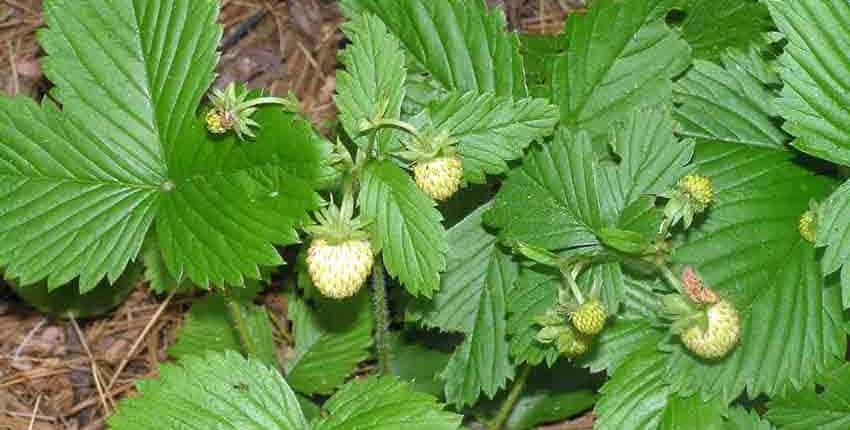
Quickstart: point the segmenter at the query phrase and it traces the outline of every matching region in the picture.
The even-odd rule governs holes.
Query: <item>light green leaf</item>
[[[756,411],[748,411],[740,407],[734,407],[729,409],[728,419],[726,423],[725,429],[730,430],[773,430],[773,426],[767,421],[762,419]]]
[[[501,229],[500,235],[503,239],[520,241],[551,250],[557,250],[594,245],[598,243],[593,231],[602,224],[596,185],[595,171],[598,167],[594,159],[589,136],[585,133],[575,135],[561,128],[552,143],[532,148],[520,167],[510,172],[485,219],[488,224]]]
[[[694,66],[683,78],[676,82],[674,89],[677,102],[676,118],[679,123],[678,132],[682,135],[696,138],[765,147],[777,149],[783,148],[787,139],[785,134],[776,124],[773,118],[778,116],[776,105],[777,95],[763,84],[757,77],[750,73],[742,58],[725,57],[724,68],[714,63],[700,60],[694,61]],[[767,67],[763,59],[754,56],[754,61],[762,63],[751,67]]]
[[[686,14],[680,25],[682,36],[691,46],[694,58],[716,61],[720,58],[725,50],[729,48],[745,48],[752,43],[766,44],[764,33],[773,29],[773,25],[768,11],[764,4],[757,0],[676,0],[676,8],[681,10]]]
[[[850,29],[846,23],[850,14],[850,3],[845,1],[799,0],[767,0],[767,4],[779,29],[784,33],[788,41],[784,54],[780,59],[781,68],[780,72],[784,85],[781,98],[778,103],[780,112],[787,120],[784,129],[796,138],[792,144],[802,151],[833,162],[850,165],[850,109],[850,51],[844,48],[850,45]]]
[[[148,282],[151,289],[157,293],[162,294],[175,289],[184,289],[189,288],[193,285],[186,279],[179,281],[171,275],[164,260],[158,243],[154,236],[149,236],[145,241],[140,252],[140,256],[144,265],[144,280]]]
[[[716,362],[700,361],[682,347],[677,347],[671,358],[669,380],[681,393],[700,392],[703,397],[718,396],[727,401],[735,399],[745,388],[751,399],[761,394],[779,395],[808,383],[819,373],[843,356],[846,346],[838,288],[824,286],[814,248],[800,237],[797,228],[798,218],[808,207],[809,199],[822,197],[832,188],[832,181],[815,175],[794,163],[794,154],[732,144],[713,143],[700,145],[695,157],[699,171],[713,179],[716,199],[704,222],[690,232],[687,242],[676,248],[675,261],[697,268],[709,285],[722,296],[732,301],[742,315],[742,337],[739,345],[728,357]]]
[[[343,0],[340,5],[349,18],[369,11],[381,18],[389,29],[401,42],[416,62],[418,67],[428,74],[446,91],[487,93],[491,92],[501,97],[522,97],[526,95],[525,79],[516,34],[507,32],[504,14],[500,9],[488,10],[483,0]]]
[[[844,309],[850,308],[850,269],[846,263],[850,260],[850,180],[835,190],[829,198],[823,202],[818,212],[817,225],[817,246],[826,247],[821,262],[824,275],[829,275],[841,269],[841,283]]]
[[[785,429],[792,430],[806,430],[810,429],[829,430],[841,430],[850,427],[850,364],[846,364],[841,367],[830,372],[818,379],[819,384],[823,390],[815,390],[813,386],[771,402],[767,417],[771,421]]]
[[[658,430],[690,430],[694,429],[707,430],[722,430],[726,428],[722,417],[727,409],[725,404],[717,399],[705,402],[697,396],[684,398],[674,394],[668,398],[668,402],[664,410]]]
[[[482,392],[491,398],[514,376],[514,370],[509,358],[506,321],[507,314],[505,297],[516,279],[518,268],[512,257],[497,244],[497,238],[484,230],[481,224],[481,216],[490,206],[486,205],[479,208],[449,230],[448,240],[452,245],[449,251],[447,269],[443,276],[441,289],[434,299],[423,306],[423,324],[449,331],[458,331],[465,334],[465,340],[455,351],[441,376],[446,382],[445,392],[447,401],[459,405],[474,404]]]
[[[694,148],[693,142],[687,141],[679,142],[674,135],[674,122],[670,113],[662,108],[636,110],[628,114],[625,121],[614,128],[612,143],[614,152],[618,155],[620,160],[608,183],[616,184],[616,205],[618,214],[645,195],[655,195],[663,193],[687,173],[687,165],[692,157]]]
[[[360,122],[364,120],[373,120],[377,118],[392,119],[400,119],[402,102],[405,96],[404,84],[407,72],[405,66],[405,56],[397,39],[389,33],[383,22],[373,14],[365,14],[344,25],[343,29],[352,44],[340,54],[340,62],[345,68],[337,72],[336,103],[339,110],[339,119],[349,136],[355,137],[360,134]],[[376,138],[380,149],[387,150],[387,145],[392,143],[393,131],[388,129],[379,130]]]
[[[373,323],[370,310],[368,293],[365,289],[353,298],[343,301],[334,301],[316,297],[317,306],[313,309],[302,299],[294,295],[289,297],[288,318],[293,322],[295,341],[295,356],[286,362],[286,377],[292,388],[301,393],[328,395],[344,383],[357,367],[359,363],[369,358],[369,349],[372,343],[372,333]]]
[[[248,360],[233,352],[208,354],[204,357],[190,356],[183,359],[177,364],[164,364],[159,367],[159,378],[139,382],[138,387],[141,395],[123,400],[108,421],[111,430],[149,430],[152,423],[156,423],[156,428],[163,430],[306,430],[310,428],[302,413],[296,396],[278,373],[257,361]]]
[[[223,353],[229,350],[243,352],[243,347],[230,316],[225,299],[221,294],[212,294],[194,303],[186,317],[186,321],[180,330],[177,341],[168,350],[169,355],[181,360],[190,356],[204,356],[210,353]],[[277,348],[273,338],[270,318],[265,308],[252,304],[250,299],[242,299],[240,304],[252,342],[257,349],[257,359],[267,366],[274,368],[278,368]]]
[[[232,137],[212,142],[198,121],[182,135],[181,145],[173,150],[170,161],[173,189],[164,191],[156,221],[158,239],[169,270],[175,277],[180,273],[200,286],[215,285],[243,285],[246,278],[260,279],[259,266],[274,266],[284,263],[274,246],[298,242],[296,227],[306,220],[307,212],[318,207],[320,200],[314,190],[322,173],[322,166],[331,149],[328,143],[317,135],[308,123],[294,114],[281,111],[279,107],[265,107],[257,111],[252,118],[261,124],[254,141],[243,143]]]
[[[666,354],[660,353],[653,346],[633,352],[613,373],[610,378],[600,389],[601,397],[595,408],[598,419],[593,427],[600,430],[654,430],[658,428],[670,394],[673,392],[664,380]]]
[[[382,251],[384,262],[389,273],[400,281],[411,294],[430,297],[440,288],[440,274],[446,267],[445,254],[448,248],[445,230],[441,224],[442,216],[434,206],[434,202],[419,189],[407,173],[390,161],[370,163],[363,173],[359,202],[362,215],[374,220],[372,226],[375,243]]]
[[[552,366],[560,357],[560,353],[554,344],[544,344],[537,341],[535,337],[541,327],[536,323],[535,318],[546,313],[557,301],[558,297],[559,273],[549,271],[544,268],[536,267],[532,268],[523,268],[520,272],[514,286],[510,291],[507,298],[509,317],[507,326],[510,337],[510,349],[511,355],[517,363],[526,363],[536,366],[545,361],[548,366]]]
[[[422,333],[415,331],[390,336],[390,373],[409,384],[410,388],[415,391],[427,393],[436,396],[442,396],[444,392],[445,381],[438,378],[439,373],[446,367],[451,355],[450,348],[448,351],[432,346],[422,338]]]
[[[368,379],[349,383],[333,396],[323,407],[330,414],[314,424],[313,430],[346,430],[359,429],[382,430],[456,430],[460,425],[463,416],[444,411],[433,396],[412,391],[407,384],[388,377],[373,377]]]
[[[62,112],[50,101],[39,107],[32,100],[0,98],[0,266],[26,286],[46,277],[51,288],[79,277],[81,292],[90,290],[104,277],[115,282],[130,260],[136,257],[153,222],[169,270],[175,278],[187,277],[201,285],[243,284],[245,276],[258,278],[258,265],[276,265],[282,261],[272,245],[293,243],[296,239],[294,227],[319,200],[312,191],[328,146],[311,132],[308,124],[270,108],[254,116],[263,125],[256,141],[244,145],[231,139],[210,140],[195,113],[214,76],[221,27],[217,25],[218,3],[212,0],[93,0],[72,5],[64,0],[44,1],[47,28],[39,36],[47,55],[42,65],[46,75],[56,84],[51,94],[62,106]]]
[[[451,93],[448,97],[431,104],[428,109],[429,118],[434,128],[448,133],[458,141],[457,147],[463,161],[465,179],[474,183],[485,183],[487,174],[500,174],[509,169],[506,161],[514,160],[522,157],[524,151],[532,141],[551,134],[558,121],[557,107],[551,105],[543,99],[524,98],[513,101],[508,97],[498,97],[491,93],[479,94],[473,93]]]
[[[606,137],[611,126],[624,119],[635,108],[667,103],[672,99],[671,78],[684,71],[690,62],[690,48],[680,37],[666,26],[663,17],[654,18],[658,0],[597,0],[592,3],[587,14],[571,14],[567,21],[565,33],[568,46],[566,51],[556,63],[554,74],[554,100],[560,104],[562,124],[572,129],[587,131],[594,140]]]

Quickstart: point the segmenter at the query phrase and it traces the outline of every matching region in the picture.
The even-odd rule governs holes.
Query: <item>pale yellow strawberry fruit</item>
[[[455,194],[459,189],[462,182],[463,172],[462,160],[455,156],[446,156],[424,161],[417,162],[413,169],[415,182],[419,188],[435,200],[440,201],[446,200]]]
[[[699,323],[685,330],[681,335],[681,340],[688,349],[701,358],[712,360],[723,358],[731,352],[737,344],[740,338],[741,327],[739,314],[732,304],[724,300],[722,300],[707,309],[708,326],[705,330]]]
[[[350,297],[357,293],[370,275],[374,261],[374,256],[369,242],[365,240],[350,240],[336,244],[329,244],[325,239],[318,239],[313,241],[308,250],[307,261],[308,270],[313,283],[322,294],[328,297],[336,299],[342,299]]]
[[[573,325],[577,331],[584,335],[593,336],[601,332],[604,327],[606,320],[606,315],[605,308],[599,300],[593,299],[579,306],[577,310],[570,314],[570,318]]]

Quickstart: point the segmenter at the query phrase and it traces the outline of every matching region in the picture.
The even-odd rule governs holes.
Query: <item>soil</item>
[[[142,283],[122,306],[105,316],[85,321],[50,318],[26,306],[9,293],[0,293],[0,430],[96,430],[106,428],[105,421],[120,399],[135,394],[134,384],[138,379],[156,377],[156,364],[169,359],[166,352],[194,298],[155,297]],[[334,2],[325,0],[222,0],[221,21],[225,28],[217,86],[233,81],[247,82],[249,86],[268,88],[272,94],[284,96],[291,90],[301,102],[301,108],[320,130],[326,131],[336,115],[333,104],[337,48],[344,42],[339,27],[343,20]],[[42,55],[35,36],[36,30],[43,25],[40,0],[0,0],[0,94],[41,98],[50,86],[41,73],[38,60]],[[565,13],[576,8],[580,0],[487,0],[491,5],[503,7],[512,28],[538,33],[556,33],[561,30]],[[283,318],[283,307],[273,290],[264,296],[273,318]],[[576,427],[576,423],[561,423],[559,428],[587,428],[585,416],[585,427]]]

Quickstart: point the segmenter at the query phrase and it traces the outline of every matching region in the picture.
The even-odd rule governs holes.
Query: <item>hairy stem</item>
[[[501,430],[507,421],[524,389],[531,371],[531,367],[527,365],[524,365],[518,377],[513,383],[510,392],[501,405],[497,415],[490,424],[490,430]]]
[[[374,264],[372,279],[373,283],[373,313],[375,325],[375,331],[374,338],[378,362],[378,371],[380,375],[389,375],[390,366],[389,327],[389,312],[385,279],[385,271],[379,255]]]
[[[670,285],[672,287],[680,293],[684,294],[684,289],[680,280],[672,271],[666,264],[656,264],[657,268],[664,278]]]
[[[239,340],[246,354],[250,358],[258,358],[258,351],[252,337],[246,320],[243,311],[242,304],[230,293],[225,294],[229,315],[236,329]]]

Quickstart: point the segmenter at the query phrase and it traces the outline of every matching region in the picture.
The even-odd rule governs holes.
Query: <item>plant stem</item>
[[[497,415],[491,423],[490,426],[490,430],[501,430],[507,421],[517,402],[524,389],[531,371],[531,367],[527,365],[524,365],[518,377],[513,383],[510,392],[501,405]]]
[[[380,375],[385,375],[389,374],[390,368],[389,325],[389,312],[385,279],[385,271],[379,255],[374,264],[372,277],[373,283],[373,313],[375,325],[375,344],[378,362],[378,371]]]
[[[671,270],[666,264],[656,264],[656,266],[666,281],[680,293],[684,294],[684,289],[679,279]]]
[[[258,351],[252,337],[243,312],[242,305],[231,293],[225,293],[228,311],[236,329],[238,337],[246,354],[250,358],[258,358]]]

